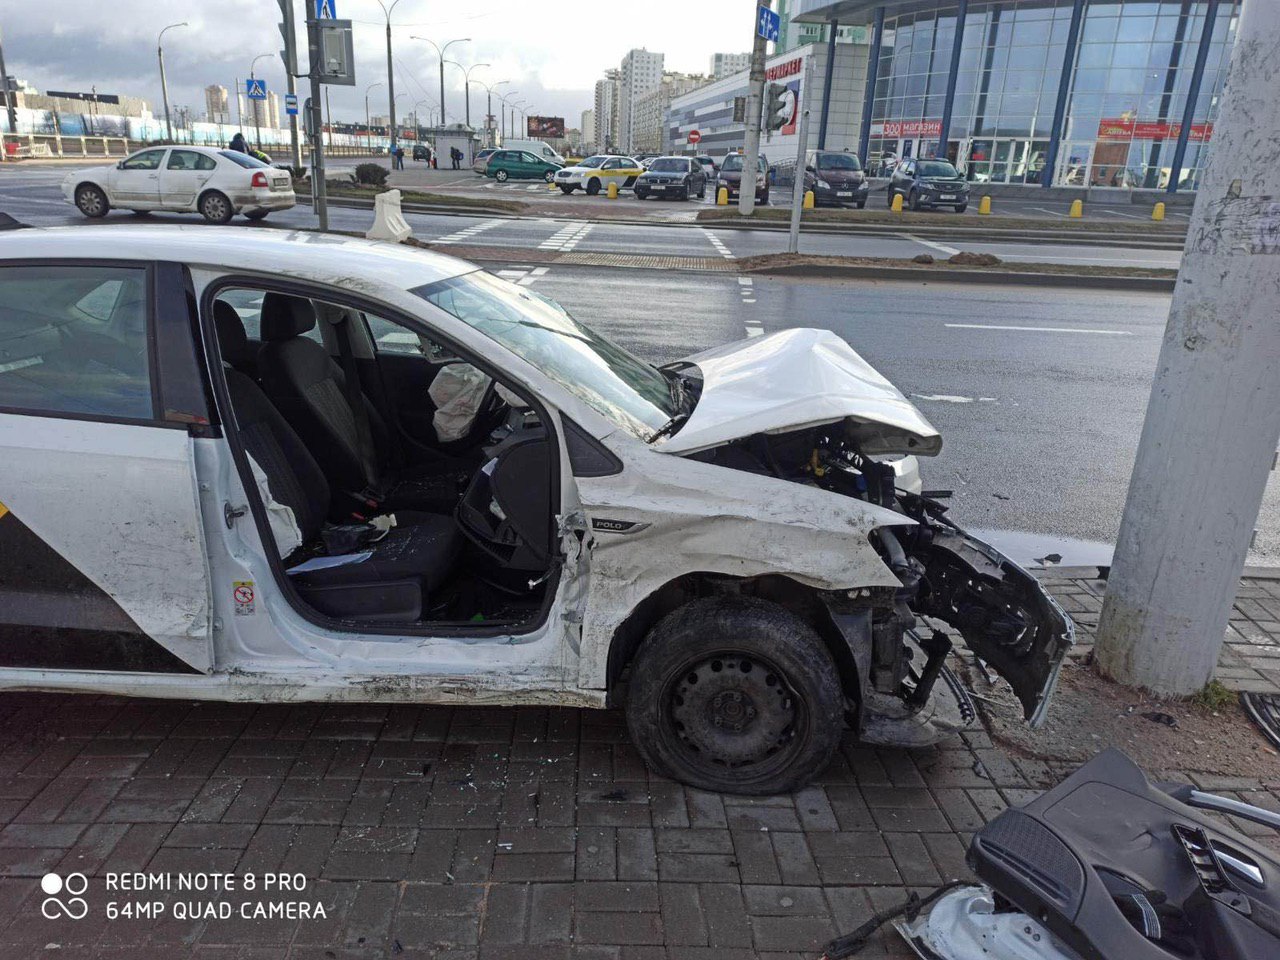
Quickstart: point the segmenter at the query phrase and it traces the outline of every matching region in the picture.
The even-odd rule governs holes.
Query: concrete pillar
[[[1159,357],[1098,631],[1096,655],[1101,671],[1121,682],[1166,694],[1187,695],[1202,687],[1214,672],[1241,572],[1280,434],[1280,196],[1280,166],[1275,163],[1275,141],[1280,128],[1280,20],[1269,3],[1245,3],[1214,134],[1214,147],[1193,208],[1186,248]]]
[[[1218,12],[1219,0],[1208,0],[1206,8],[1205,19],[1190,80],[1185,108],[1172,162],[1167,192],[1172,193],[1177,191],[1196,108]]]
[[[940,159],[946,159],[955,95],[959,62],[962,50],[967,13],[967,0],[959,0],[956,15],[955,29],[946,85],[936,156]]]
[[[870,130],[873,114],[873,107],[884,26],[885,12],[884,6],[876,7],[874,24],[867,69],[861,127],[860,126],[858,155],[864,168],[870,176],[869,149]]]
[[[1048,188],[1053,184],[1065,119],[1067,106],[1086,0],[1074,0],[1056,95],[1055,107],[1041,182],[1043,187]]]

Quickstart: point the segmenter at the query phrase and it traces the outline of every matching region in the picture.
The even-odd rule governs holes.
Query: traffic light
[[[778,130],[785,125],[788,119],[788,111],[785,96],[787,88],[783,84],[769,83],[766,88],[765,97],[764,126],[765,130],[770,132]]]

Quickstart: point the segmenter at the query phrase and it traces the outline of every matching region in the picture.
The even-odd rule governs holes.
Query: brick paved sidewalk
[[[818,783],[792,797],[746,799],[694,791],[646,773],[616,712],[534,709],[212,704],[7,693],[0,702],[0,957],[122,958],[481,958],[485,960],[724,960],[817,956],[817,946],[915,889],[965,874],[964,852],[971,833],[1009,804],[1024,802],[1067,770],[1010,756],[977,732],[924,752],[870,749],[848,742]],[[104,889],[107,872],[301,873],[308,884],[303,893],[120,893]],[[1246,583],[1230,654],[1271,682],[1280,583]],[[299,900],[323,903],[327,919],[173,919],[177,903],[212,899],[228,903]],[[48,871],[89,875],[85,920],[43,919],[40,878]],[[1280,774],[1267,782],[1196,778],[1200,784],[1280,809]],[[1096,583],[1062,579],[1053,586],[1086,625],[1098,597]],[[167,913],[158,919],[106,919],[107,901],[162,900]],[[908,957],[895,935],[882,933],[863,955]]]

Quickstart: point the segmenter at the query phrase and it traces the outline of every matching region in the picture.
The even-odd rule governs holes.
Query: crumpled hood
[[[673,454],[690,454],[759,433],[783,433],[852,419],[857,447],[867,455],[899,454],[936,455],[942,446],[940,434],[908,399],[843,340],[829,331],[802,328],[723,345],[680,360],[672,366],[696,365],[703,378],[702,394],[691,416],[674,435],[658,443],[654,449]]]

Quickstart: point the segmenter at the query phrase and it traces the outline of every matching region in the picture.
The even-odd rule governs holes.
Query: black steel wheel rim
[[[780,667],[765,658],[728,649],[691,659],[669,675],[662,696],[663,722],[671,739],[692,762],[752,776],[766,776],[790,761],[789,748],[802,739],[809,719],[803,703]]]

